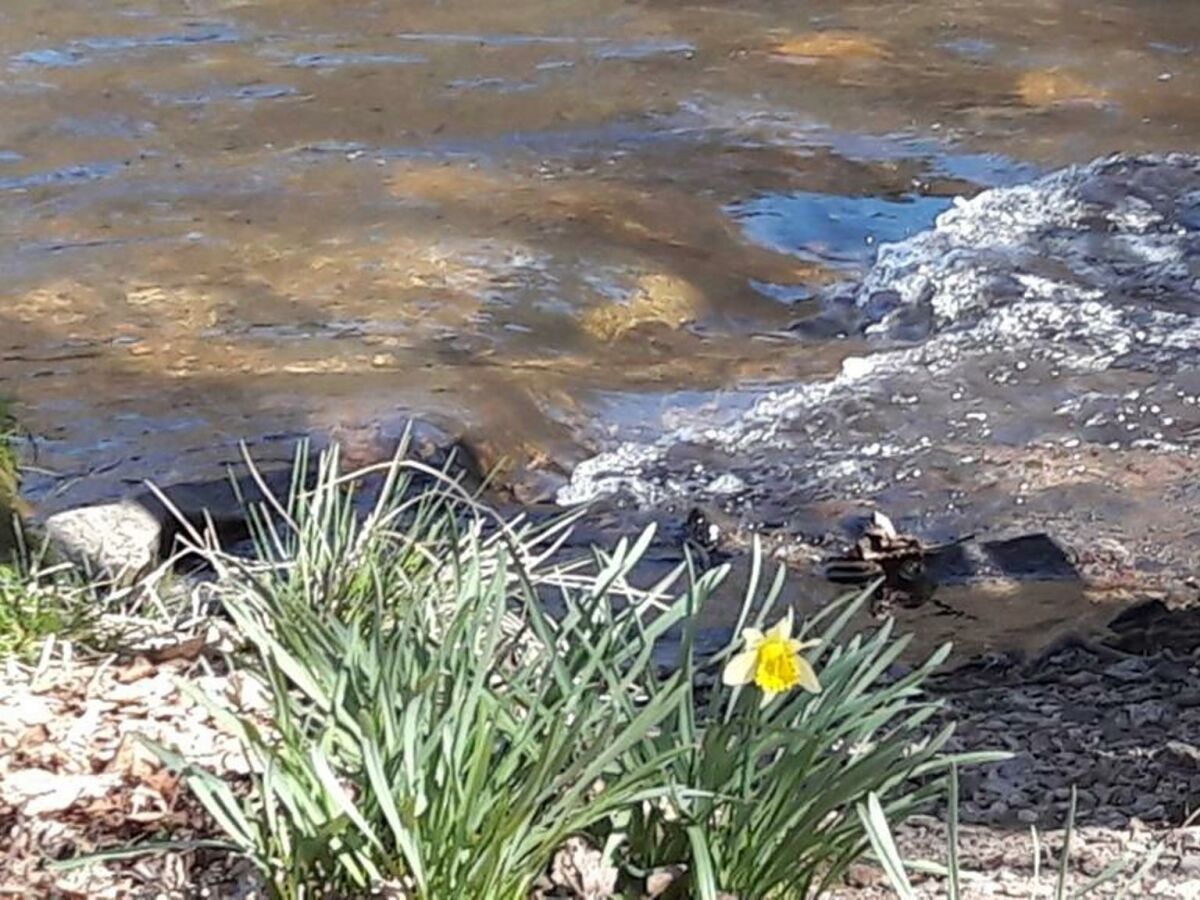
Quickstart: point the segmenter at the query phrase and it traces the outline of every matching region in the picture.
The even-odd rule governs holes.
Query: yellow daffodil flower
[[[765,633],[751,627],[741,632],[745,648],[729,660],[723,671],[723,683],[732,686],[745,685],[753,682],[763,691],[762,706],[766,706],[775,696],[798,686],[812,693],[820,693],[822,689],[813,667],[800,653],[821,644],[819,640],[800,641],[792,638],[792,616],[790,612]]]

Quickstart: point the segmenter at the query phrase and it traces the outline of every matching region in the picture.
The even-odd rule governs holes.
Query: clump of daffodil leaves
[[[265,696],[268,723],[223,698],[192,693],[241,744],[250,772],[235,785],[161,746],[155,752],[182,777],[225,836],[200,843],[250,861],[268,898],[381,895],[417,899],[525,900],[568,839],[584,837],[620,870],[622,896],[638,896],[643,877],[664,865],[682,873],[667,896],[715,899],[721,891],[742,898],[809,897],[826,889],[869,845],[856,805],[874,795],[888,817],[902,817],[939,793],[949,765],[976,759],[941,753],[951,729],[926,727],[938,707],[922,694],[921,683],[946,657],[946,648],[896,678],[886,674],[909,642],[887,622],[866,632],[850,627],[871,590],[836,600],[800,623],[778,607],[785,576],[781,567],[765,591],[763,556],[756,544],[732,645],[700,633],[701,612],[730,572],[723,566],[698,575],[685,564],[649,589],[634,589],[632,575],[654,540],[653,530],[577,557],[564,552],[569,531],[585,510],[543,524],[501,519],[446,475],[404,458],[404,446],[391,465],[341,473],[335,448],[322,455],[314,474],[302,449],[287,498],[272,497],[251,517],[256,555],[249,559],[222,552],[213,538],[194,542],[216,577],[210,588],[246,643],[230,660]],[[356,508],[355,485],[370,478],[376,502],[364,517]],[[114,854],[186,846],[185,841],[113,850]]]
[[[680,787],[667,803],[645,803],[620,822],[626,865],[635,872],[676,865],[685,873],[672,887],[673,897],[803,898],[817,896],[838,883],[847,866],[868,850],[870,840],[858,808],[872,796],[891,820],[900,820],[943,793],[949,767],[997,759],[997,754],[943,754],[953,726],[928,727],[939,706],[922,693],[922,683],[947,658],[948,646],[895,678],[887,674],[910,643],[910,636],[896,637],[891,619],[866,632],[856,625],[876,586],[836,599],[799,624],[781,600],[786,572],[780,566],[767,587],[762,553],[756,543],[732,644],[709,654],[700,652],[696,614],[729,573],[724,568],[707,572],[695,582],[679,660],[687,694],[673,729],[643,746],[642,760],[672,744],[681,751],[670,760],[672,778]]]

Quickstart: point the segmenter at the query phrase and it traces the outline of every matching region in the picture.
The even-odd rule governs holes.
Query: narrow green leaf
[[[878,797],[873,791],[868,796],[865,805],[860,804],[857,808],[858,815],[867,834],[876,858],[883,868],[890,885],[901,900],[916,900],[916,896],[905,871],[904,863],[896,846]]]

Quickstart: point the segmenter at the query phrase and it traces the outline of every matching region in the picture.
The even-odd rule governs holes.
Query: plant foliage
[[[821,677],[822,693],[785,692],[762,708],[754,686],[726,688],[718,675],[736,647],[705,657],[695,650],[698,615],[728,571],[723,567],[698,576],[685,563],[649,589],[631,588],[635,569],[653,541],[653,531],[579,557],[566,549],[574,516],[538,523],[502,519],[480,506],[446,475],[399,456],[389,464],[343,475],[335,449],[313,463],[302,451],[288,497],[271,498],[252,512],[255,553],[249,558],[225,554],[207,535],[191,535],[216,574],[213,590],[246,642],[238,666],[263,689],[265,709],[238,709],[224,697],[197,697],[240,739],[249,763],[248,783],[226,782],[167,747],[154,749],[179,772],[227,836],[225,847],[252,860],[268,893],[275,897],[358,896],[375,891],[408,898],[525,899],[568,838],[581,836],[612,851],[631,885],[655,867],[676,866],[684,873],[670,889],[678,896],[804,897],[817,895],[878,840],[879,822],[906,815],[942,789],[949,766],[996,757],[985,754],[952,758],[941,752],[950,732],[927,727],[937,707],[921,691],[922,682],[946,657],[945,647],[916,669],[893,670],[908,641],[894,637],[891,622],[865,634],[850,627],[871,591],[844,598],[801,626],[801,636],[823,642],[811,659]],[[758,548],[738,626],[762,627],[781,605],[782,569],[766,591]],[[673,663],[664,666],[663,647],[679,648]]]
[[[213,712],[240,737],[254,772],[246,795],[161,747],[159,753],[178,768],[238,851],[253,860],[274,896],[356,895],[381,886],[411,897],[524,898],[568,836],[593,830],[617,811],[664,796],[669,786],[662,777],[678,747],[633,760],[630,749],[663,727],[684,696],[682,674],[666,680],[652,698],[640,694],[655,638],[683,615],[684,599],[653,610],[620,586],[651,538],[619,545],[594,579],[573,579],[571,564],[542,570],[566,531],[562,521],[540,528],[496,522],[444,481],[413,494],[410,482],[433,474],[400,461],[382,472],[377,501],[365,517],[355,516],[355,486],[337,473],[336,456],[326,456],[311,490],[298,478],[290,500],[257,516],[258,561],[250,565],[213,552],[211,558],[221,571],[221,600],[250,646],[271,707],[265,719],[231,712],[220,700],[207,700]]]
[[[945,659],[950,648],[943,647],[921,665],[893,678],[888,673],[910,640],[894,637],[891,620],[872,634],[848,634],[851,622],[871,595],[873,587],[835,602],[803,627],[800,638],[819,638],[822,649],[814,659],[824,689],[818,694],[794,691],[760,709],[756,690],[723,685],[717,674],[736,647],[727,648],[709,659],[695,660],[691,639],[684,641],[685,702],[680,706],[674,730],[656,736],[643,747],[647,756],[661,753],[669,745],[685,749],[672,759],[673,781],[692,790],[669,804],[646,804],[629,816],[630,861],[641,870],[685,861],[689,877],[677,887],[681,895],[714,898],[723,891],[742,897],[805,897],[817,895],[838,880],[847,866],[867,850],[867,833],[854,810],[870,793],[884,798],[886,815],[903,817],[944,790],[944,777],[951,764],[995,760],[995,753],[952,757],[941,753],[953,726],[931,733],[926,723],[940,706],[922,693],[921,684]],[[759,630],[779,612],[783,570],[760,599],[761,554],[757,552],[738,627],[750,625]]]

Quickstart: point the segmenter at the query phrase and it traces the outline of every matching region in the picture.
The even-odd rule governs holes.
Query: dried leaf
[[[162,767],[156,756],[132,733],[127,733],[122,738],[115,755],[107,767],[107,771],[121,775],[134,782],[145,781]]]
[[[602,853],[580,838],[570,838],[554,859],[551,872],[551,878],[555,885],[569,889],[582,900],[601,900],[614,895],[619,874],[618,870],[604,861]]]
[[[649,898],[656,898],[665,894],[677,880],[684,876],[686,870],[678,866],[670,866],[653,871],[646,877],[646,893]]]
[[[156,671],[147,658],[139,656],[128,666],[117,671],[114,677],[120,684],[129,684],[150,676]]]
[[[177,660],[186,660],[191,661],[198,658],[208,644],[208,635],[202,633],[184,639],[177,642],[146,650],[146,655],[152,662],[161,663]]]
[[[2,788],[5,800],[21,808],[26,816],[36,816],[59,812],[70,808],[83,800],[102,797],[120,785],[120,777],[112,773],[90,774],[65,774],[52,772],[44,769],[25,769],[6,775]]]

